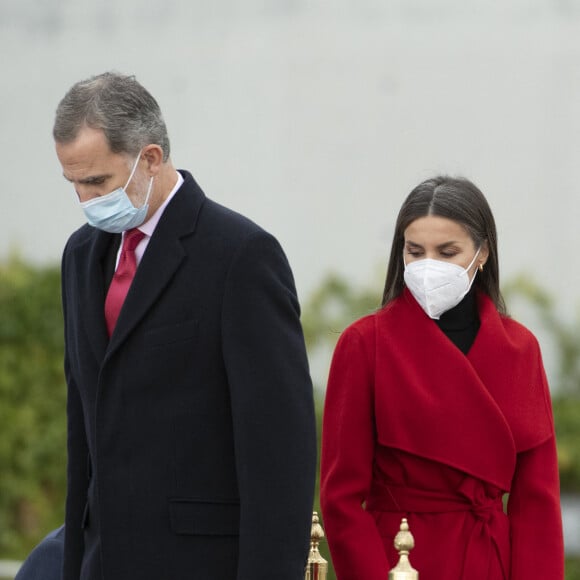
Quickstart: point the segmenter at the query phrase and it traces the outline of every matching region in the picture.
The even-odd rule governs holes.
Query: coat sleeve
[[[266,580],[274,576],[280,580],[303,580],[310,535],[316,463],[316,432],[313,395],[293,278],[282,249],[273,237],[262,231],[250,236],[238,250],[228,272],[222,316],[223,352],[231,395],[233,427],[241,511],[240,526],[238,580]]]
[[[356,328],[350,327],[340,338],[333,356],[326,395],[323,421],[321,467],[321,506],[328,540],[337,577],[343,580],[386,580],[390,568],[380,535],[372,517],[363,507],[371,485],[373,460],[376,441],[373,400],[374,350],[372,346],[365,345],[362,337]]]
[[[508,504],[508,516],[510,521],[511,541],[511,580],[525,580],[531,578],[549,578],[555,580],[564,580],[564,556],[558,464],[549,390],[542,364],[538,354],[541,380],[543,384],[544,398],[549,419],[552,424],[552,435],[548,440],[527,450],[518,453],[515,473],[512,483]]]
[[[62,571],[64,526],[54,531],[41,541],[32,551],[26,559],[13,580],[60,580]]]
[[[84,551],[83,526],[83,516],[87,500],[88,479],[87,475],[88,465],[88,447],[85,439],[83,413],[78,392],[71,380],[69,379],[67,409],[68,424],[67,445],[68,452],[67,471],[67,491],[65,525],[66,525],[63,571],[63,580],[78,580]]]
[[[85,434],[84,417],[80,396],[71,372],[67,352],[67,313],[66,270],[65,261],[63,257],[62,268],[62,288],[63,310],[65,325],[65,347],[64,366],[67,389],[67,489],[66,503],[64,555],[63,570],[63,580],[78,580],[84,550],[83,527],[83,516],[87,500],[88,478],[88,447]]]

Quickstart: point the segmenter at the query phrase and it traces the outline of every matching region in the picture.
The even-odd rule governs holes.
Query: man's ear
[[[151,144],[144,147],[142,151],[141,157],[145,159],[147,163],[147,168],[149,172],[150,176],[156,176],[159,172],[163,163],[163,150],[159,145],[155,144]]]

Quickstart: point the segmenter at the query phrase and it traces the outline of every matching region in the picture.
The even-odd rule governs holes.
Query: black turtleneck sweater
[[[457,306],[446,312],[441,315],[440,319],[435,321],[439,327],[450,340],[465,354],[467,354],[474,341],[480,326],[480,322],[478,314],[475,289],[472,287],[468,293]]]

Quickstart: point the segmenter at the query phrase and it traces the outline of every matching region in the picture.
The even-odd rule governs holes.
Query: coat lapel
[[[376,365],[377,373],[375,398],[378,436],[381,444],[395,447],[447,464],[502,487],[508,487],[514,470],[515,446],[510,427],[502,411],[472,363],[425,314],[406,289],[403,295],[384,309],[377,318],[377,351],[381,356]],[[498,357],[498,347],[487,353],[489,358]]]
[[[536,340],[529,331],[512,319],[500,317],[492,302],[486,295],[480,294],[479,303],[481,326],[475,341],[467,356],[480,379],[508,422],[518,452],[534,447],[551,437],[553,433],[549,389],[541,358],[540,348]]]
[[[104,305],[106,284],[105,273],[108,266],[107,262],[112,255],[120,237],[93,228],[90,235],[74,249],[74,268],[73,273],[78,290],[74,295],[81,298],[76,305],[78,309],[78,319],[82,321],[82,326],[84,333],[99,364],[103,361],[108,343],[104,314]]]
[[[163,292],[182,263],[186,253],[181,240],[194,232],[198,216],[205,197],[189,173],[184,172],[185,181],[165,210],[149,242],[119,316],[117,324],[111,337],[107,351],[106,359],[121,346],[154,303],[162,296]]]

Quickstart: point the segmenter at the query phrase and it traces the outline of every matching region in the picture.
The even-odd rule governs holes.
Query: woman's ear
[[[476,262],[478,268],[482,269],[487,261],[489,257],[489,245],[487,240],[483,240],[485,241],[481,244],[480,251]]]

